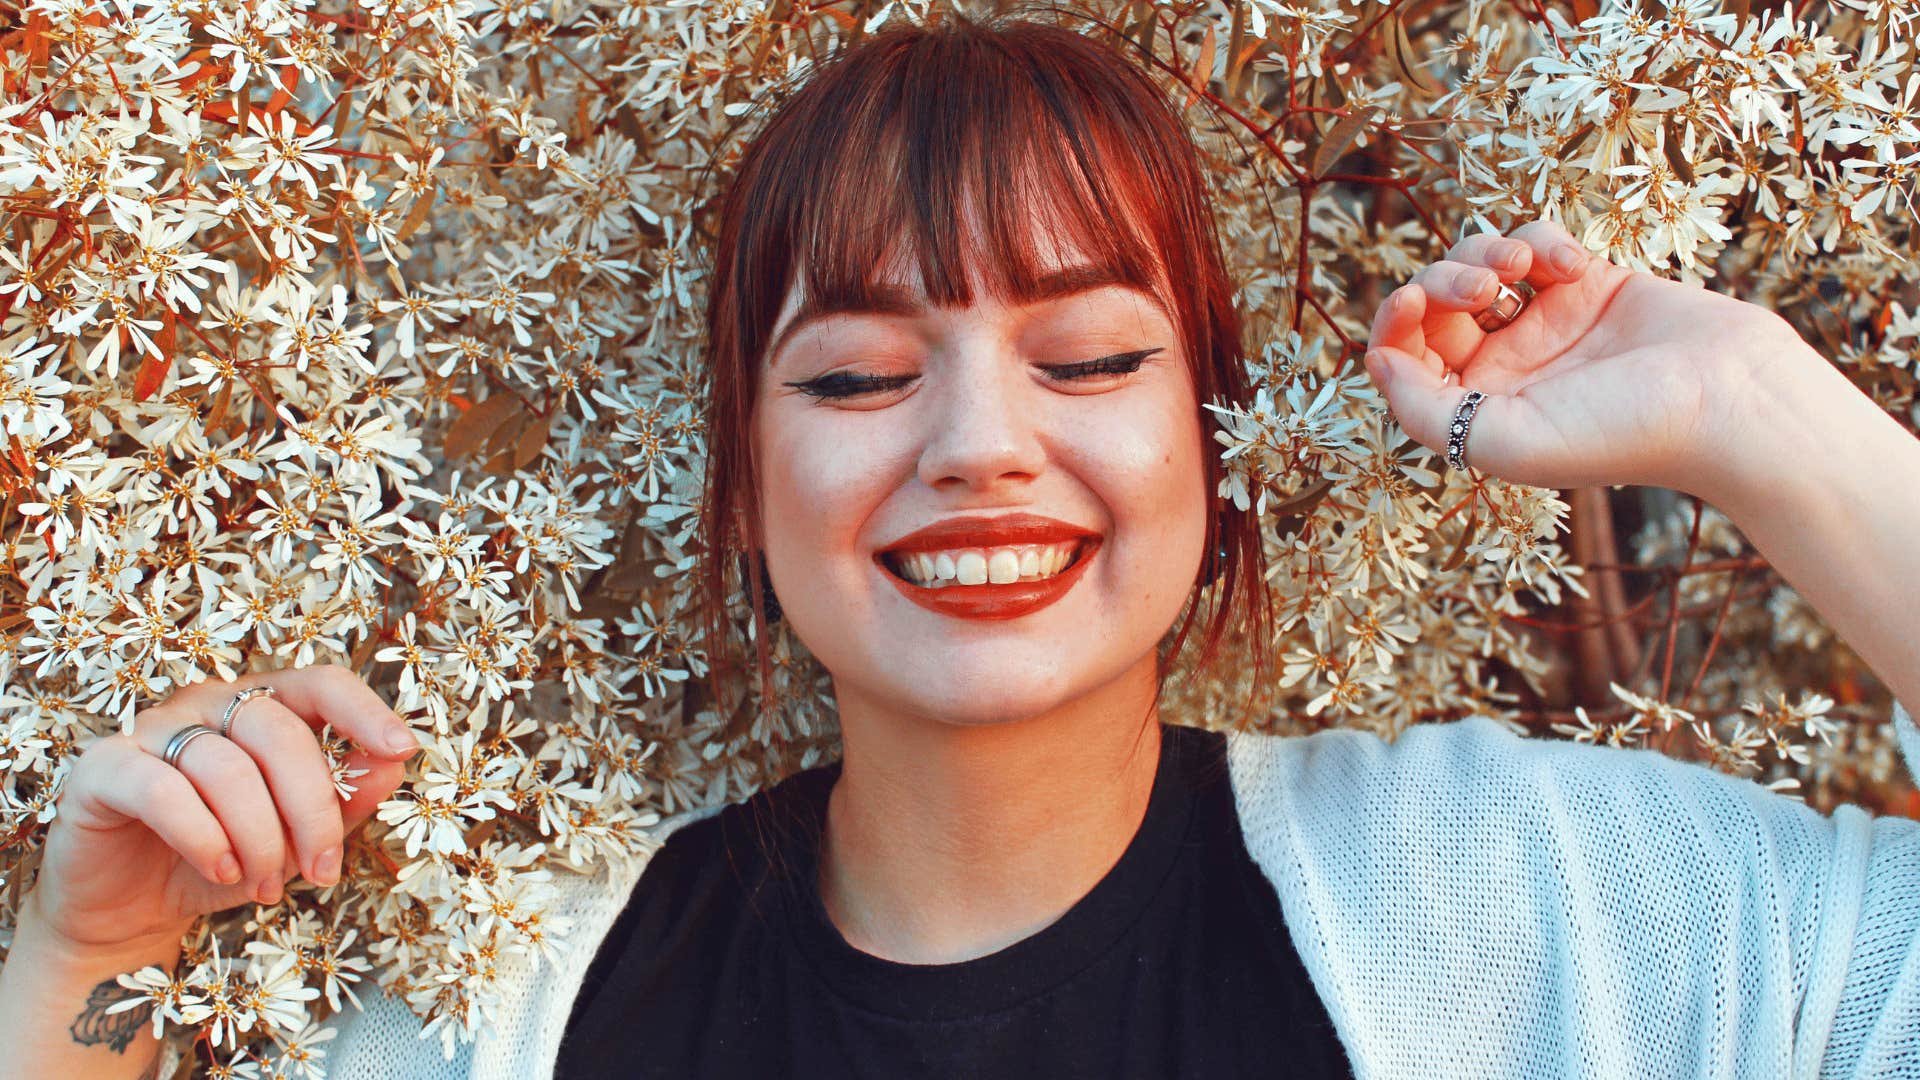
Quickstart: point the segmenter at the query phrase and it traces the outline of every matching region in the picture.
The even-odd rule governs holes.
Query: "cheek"
[[[1157,596],[1170,589],[1184,598],[1192,575],[1180,576],[1190,569],[1196,573],[1205,535],[1208,494],[1200,418],[1193,414],[1191,401],[1143,398],[1139,406],[1086,429],[1077,441],[1083,446],[1083,472],[1112,516],[1123,564],[1114,567],[1151,584],[1147,589]]]
[[[899,451],[859,426],[810,424],[798,417],[778,416],[757,431],[756,451],[770,571],[778,576],[784,568],[806,576],[826,575],[830,569],[814,564],[824,558],[837,558],[860,545],[863,525],[899,483],[895,464]]]

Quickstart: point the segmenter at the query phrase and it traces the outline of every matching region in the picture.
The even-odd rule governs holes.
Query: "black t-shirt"
[[[654,856],[589,968],[558,1055],[558,1080],[729,1077],[778,1078],[1105,1078],[1348,1077],[1352,1072],[1322,1003],[1290,942],[1275,890],[1245,850],[1227,774],[1223,735],[1167,725],[1147,810],[1135,836],[1106,876],[1054,923],[994,953],[954,964],[912,965],[880,959],[848,945],[819,900],[814,858],[837,763],[809,769],[673,833]]]

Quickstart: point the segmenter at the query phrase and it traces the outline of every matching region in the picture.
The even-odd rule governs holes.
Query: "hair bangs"
[[[1121,119],[1085,106],[1085,87],[1073,87],[1039,55],[1015,56],[957,36],[926,38],[886,59],[898,66],[896,77],[863,81],[864,99],[851,102],[822,157],[839,165],[812,176],[818,188],[797,201],[788,246],[794,263],[782,277],[798,277],[803,295],[834,306],[873,306],[875,285],[901,283],[907,266],[916,269],[927,300],[938,307],[963,307],[973,303],[976,281],[1001,301],[1024,303],[1038,298],[1044,276],[1061,268],[1087,264],[1156,297],[1171,314],[1178,308],[1156,254],[1154,203],[1127,154]],[[952,89],[964,70],[965,99]],[[867,166],[847,169],[844,162],[862,159]]]

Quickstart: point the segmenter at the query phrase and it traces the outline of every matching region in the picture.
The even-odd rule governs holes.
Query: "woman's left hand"
[[[1698,287],[1628,270],[1591,255],[1556,223],[1538,220],[1506,236],[1482,234],[1464,238],[1382,302],[1372,328],[1366,366],[1404,430],[1420,443],[1444,455],[1453,411],[1470,388],[1486,393],[1467,432],[1467,465],[1508,481],[1557,489],[1606,484],[1652,484],[1703,495],[1718,462],[1754,450],[1748,443],[1765,437],[1750,406],[1761,391],[1778,398],[1806,376],[1809,364],[1826,364],[1781,318],[1764,308]],[[1481,331],[1471,314],[1493,302],[1498,283],[1524,279],[1538,292],[1513,323],[1492,333]]]

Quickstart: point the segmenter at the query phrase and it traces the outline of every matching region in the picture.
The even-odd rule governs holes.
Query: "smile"
[[[1056,544],[954,549],[924,552],[876,554],[875,560],[886,577],[903,595],[922,607],[943,615],[972,619],[1001,620],[1020,617],[1047,607],[1064,596],[1083,575],[1102,543],[1098,536]]]
[[[1059,543],[1012,545],[996,547],[962,547],[945,550],[885,553],[882,558],[887,569],[916,585],[933,588],[962,587],[1044,580],[1062,573],[1080,553],[1085,544],[1084,539]]]

